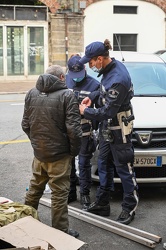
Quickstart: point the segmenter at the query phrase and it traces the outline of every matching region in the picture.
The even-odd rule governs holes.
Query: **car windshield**
[[[161,54],[160,53],[160,57],[166,62],[166,52],[165,52]]]
[[[137,96],[143,95],[144,96],[166,96],[166,64],[162,63],[154,63],[150,62],[146,63],[142,62],[126,62],[124,63],[130,74],[133,83],[134,89],[134,95]]]

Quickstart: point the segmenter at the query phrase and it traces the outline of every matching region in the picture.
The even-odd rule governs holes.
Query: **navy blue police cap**
[[[80,60],[81,63],[85,64],[90,61],[93,57],[99,56],[104,54],[106,51],[104,44],[104,43],[97,41],[95,42],[93,42],[87,46],[86,46],[85,50],[85,54]]]
[[[74,55],[76,56],[72,56],[68,61],[68,76],[71,78],[81,78],[85,77],[85,67],[83,63],[81,62],[80,61],[81,57],[78,55]]]

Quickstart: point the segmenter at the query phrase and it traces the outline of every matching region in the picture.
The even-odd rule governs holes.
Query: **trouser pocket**
[[[115,164],[115,165],[119,164],[118,165],[130,163],[133,164],[134,160],[134,151],[132,143],[125,143],[121,144],[111,144],[112,152]]]

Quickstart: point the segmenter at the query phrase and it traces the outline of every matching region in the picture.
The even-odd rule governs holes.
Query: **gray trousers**
[[[67,232],[69,227],[68,214],[68,197],[70,184],[71,162],[71,156],[67,156],[62,159],[55,162],[47,163],[41,162],[34,157],[32,165],[32,171],[33,175],[30,181],[30,186],[25,198],[25,204],[33,207],[37,210],[38,209],[39,201],[42,196],[45,189],[45,185],[48,183],[51,190],[51,207],[52,227],[53,227],[62,231]]]

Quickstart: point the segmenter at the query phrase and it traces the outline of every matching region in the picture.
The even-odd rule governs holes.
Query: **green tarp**
[[[26,216],[31,216],[36,219],[38,219],[38,215],[37,210],[30,206],[15,202],[11,202],[13,203],[1,204],[0,207],[0,225],[1,227],[8,224],[13,222],[18,219],[22,218]]]

